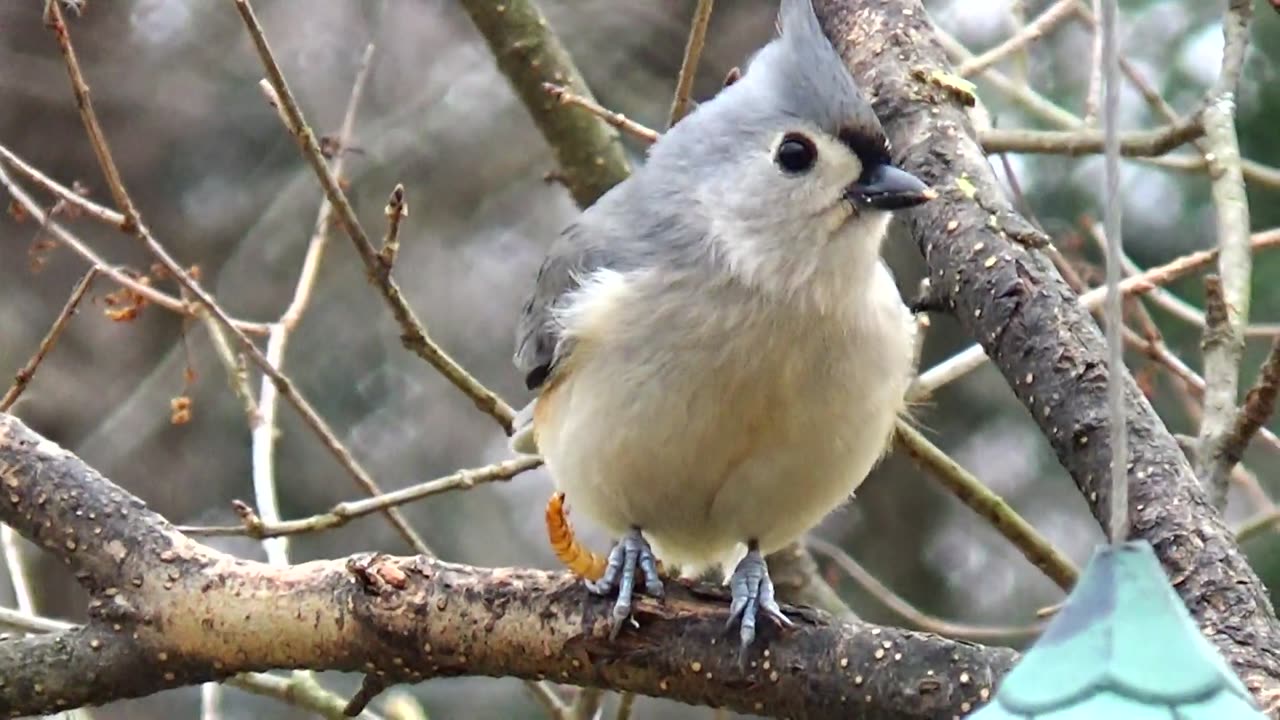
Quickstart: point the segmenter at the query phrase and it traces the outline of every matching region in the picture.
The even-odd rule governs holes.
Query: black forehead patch
[[[838,140],[853,152],[864,166],[868,166],[889,164],[891,159],[891,150],[887,137],[881,132],[869,132],[865,129],[851,128],[842,128],[837,133]]]

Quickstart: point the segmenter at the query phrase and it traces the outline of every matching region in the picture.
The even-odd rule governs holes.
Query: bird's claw
[[[738,564],[730,579],[732,600],[725,628],[730,630],[735,622],[740,622],[740,646],[739,663],[745,665],[746,655],[756,635],[757,618],[762,614],[782,627],[790,627],[795,624],[786,617],[775,598],[774,586],[769,576],[766,562],[758,549],[753,547]]]
[[[642,575],[645,594],[657,598],[664,597],[664,587],[658,573],[656,559],[651,548],[638,529],[632,529],[615,544],[609,554],[604,575],[597,581],[586,583],[588,590],[594,594],[606,596],[617,590],[617,598],[611,614],[610,640],[615,639],[626,620],[630,618],[637,571]]]

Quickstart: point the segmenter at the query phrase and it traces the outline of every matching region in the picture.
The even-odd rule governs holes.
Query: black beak
[[[845,197],[856,205],[867,206],[882,210],[896,210],[915,206],[937,197],[937,193],[914,175],[888,164],[884,164],[871,169],[869,174],[846,190]]]

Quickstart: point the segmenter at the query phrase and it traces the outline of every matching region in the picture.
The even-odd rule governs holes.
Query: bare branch
[[[56,345],[59,338],[89,288],[98,274],[98,267],[94,266],[84,274],[74,287],[68,299],[34,353],[24,366],[17,371],[12,385],[0,400],[0,412],[6,412],[14,405],[32,379],[39,366]]]
[[[187,317],[194,317],[194,311],[186,301],[167,294],[139,281],[107,262],[86,244],[55,221],[24,191],[14,181],[0,164],[0,183],[19,205],[26,214],[63,244],[79,255],[116,283],[143,297],[148,302]],[[246,333],[266,334],[267,325],[238,321],[233,321],[236,327]]]
[[[604,700],[604,692],[597,688],[581,688],[570,709],[570,720],[594,720]]]
[[[819,538],[810,538],[808,542],[816,551],[830,559],[858,585],[893,612],[915,628],[945,636],[981,642],[996,642],[1025,641],[1039,634],[1043,628],[1040,623],[1022,627],[985,627],[947,621],[921,611],[884,584],[839,546]]]
[[[390,270],[379,261],[378,254],[335,176],[330,170],[314,133],[306,121],[282,74],[259,23],[248,0],[234,0],[264,67],[282,119],[297,142],[304,157],[315,173],[339,221],[354,244],[370,276],[390,307],[402,330],[401,343],[430,364],[457,388],[473,400],[478,408],[491,416],[510,434],[515,411],[494,393],[485,387],[430,339],[425,328],[405,301],[398,285],[391,277]],[[515,16],[526,3],[518,1],[504,4],[508,12],[498,14]]]
[[[53,2],[46,5],[45,21],[53,33],[64,59],[76,105],[114,202],[124,216],[119,227],[126,232],[134,232],[135,226],[140,224],[139,214],[126,190],[93,107],[90,91],[83,77],[77,56],[71,41],[60,3]]]
[[[1139,296],[1181,277],[1209,266],[1217,259],[1219,250],[1215,249],[1191,253],[1177,258],[1165,264],[1125,279],[1121,284],[1121,292],[1127,296]],[[972,345],[926,371],[917,378],[910,395],[913,400],[927,397],[940,388],[956,380],[986,363],[989,358],[983,351],[980,345]],[[1253,234],[1250,240],[1250,247],[1256,251],[1280,246],[1280,228]],[[1079,296],[1078,300],[1081,306],[1089,310],[1098,309],[1105,297],[1105,289],[1097,288]]]
[[[622,114],[606,109],[591,99],[574,94],[562,86],[546,82],[543,86],[546,92],[562,104],[581,108],[596,116],[610,125],[636,138],[649,143],[656,142],[659,136],[658,132],[635,121]]]
[[[1099,107],[1101,103],[1103,62],[1102,51],[1102,34],[1095,19],[1101,12],[1101,0],[1092,0],[1092,13],[1089,18],[1092,24],[1091,60],[1088,85],[1086,90],[1083,123],[1087,126],[1093,126],[1096,122]],[[1080,13],[1084,6],[1077,1],[1077,14],[1082,16],[1087,13]]]
[[[272,328],[267,340],[266,359],[275,368],[283,371],[287,344],[309,305],[327,244],[333,217],[333,205],[326,197],[322,197],[313,230],[290,302]],[[277,417],[278,395],[274,384],[269,377],[263,376],[256,405],[260,411],[255,421],[250,421],[252,470],[255,505],[266,523],[279,523],[280,517],[275,468],[275,451],[278,429]],[[336,141],[336,150],[331,169],[334,177],[341,177],[354,133],[355,120],[365,84],[372,65],[374,46],[369,43],[361,57]],[[281,566],[288,564],[287,538],[268,538],[262,543],[270,563]],[[397,531],[407,538],[416,538],[412,542],[415,549],[426,547],[398,510],[387,509],[386,517]]]
[[[1252,4],[1249,0],[1230,0],[1224,20],[1224,54],[1219,77],[1204,113],[1207,152],[1204,159],[1211,165],[1212,195],[1217,217],[1218,271],[1221,281],[1221,314],[1210,313],[1207,299],[1204,341],[1205,408],[1200,429],[1196,467],[1197,475],[1206,486],[1215,507],[1223,509],[1226,503],[1230,464],[1223,455],[1223,448],[1234,425],[1237,412],[1239,373],[1245,342],[1243,328],[1248,322],[1252,273],[1252,253],[1249,242],[1249,210],[1235,125],[1235,93],[1248,43]]]
[[[0,159],[7,163],[18,173],[84,213],[103,223],[118,229],[125,227],[125,217],[118,212],[87,199],[84,195],[55,181],[20,158],[7,148],[0,146]]]
[[[1241,459],[1253,436],[1257,434],[1274,413],[1280,388],[1280,338],[1276,338],[1254,385],[1249,391],[1229,433],[1226,437],[1220,450],[1221,458],[1220,463],[1221,471],[1228,473]]]
[[[250,387],[248,371],[242,356],[236,354],[222,327],[216,319],[202,308],[197,314],[203,322],[208,332],[214,351],[227,376],[230,388],[244,408],[248,427],[253,429],[262,422],[257,403]]]
[[[921,67],[949,70],[945,52],[919,0],[815,0],[814,5],[835,45],[863,83],[896,149],[895,160],[941,193],[939,200],[899,214],[902,223],[919,245],[940,298],[966,332],[979,342],[1037,423],[1097,519],[1108,518],[1112,496],[1107,482],[1110,453],[1107,432],[1105,350],[1097,324],[1041,254],[1011,240],[1035,232],[1011,207],[985,156],[968,133],[967,109],[948,99],[920,101],[935,95],[912,70]],[[1126,433],[1133,463],[1130,485],[1133,536],[1150,541],[1179,593],[1198,622],[1233,631],[1213,633],[1210,638],[1255,693],[1280,689],[1280,652],[1258,651],[1263,647],[1280,647],[1280,631],[1266,592],[1200,488],[1181,449],[1128,374],[1124,373]]]
[[[957,74],[966,77],[982,71],[1044,36],[1064,20],[1074,15],[1076,0],[1058,0],[1034,20],[1024,26],[1015,34],[1000,44],[961,64],[957,69]]]
[[[523,685],[532,698],[540,705],[547,716],[553,720],[569,720],[569,707],[556,693],[551,687],[544,683],[536,683],[528,682]]]
[[[986,520],[1007,539],[1033,564],[1063,589],[1070,590],[1079,574],[1078,568],[1003,500],[906,422],[898,421],[895,433],[895,439],[900,448],[928,470],[949,491],[968,507]]]
[[[361,500],[339,503],[328,512],[296,520],[270,522],[252,515],[245,515],[244,524],[237,526],[181,526],[178,531],[191,535],[204,536],[224,536],[247,535],[256,539],[270,538],[330,529],[342,526],[357,518],[449,491],[467,489],[490,482],[505,481],[543,464],[541,459],[533,456],[524,456],[470,470],[462,470],[447,476]]]
[[[578,113],[567,113],[545,101],[544,82],[564,86],[576,95],[591,99],[592,95],[580,73],[534,0],[506,0],[498,4],[490,0],[459,0],[461,5],[489,46],[501,72],[506,76],[557,157],[564,181],[579,206],[586,206],[628,175],[629,167],[616,131],[592,118]]]
[[[338,439],[326,422],[294,387],[292,383],[235,324],[215,300],[184,268],[179,265],[143,224],[123,185],[88,98],[89,93],[70,40],[61,9],[56,1],[48,6],[48,19],[63,54],[82,118],[111,188],[112,195],[125,216],[125,228],[134,235],[187,292],[191,293],[221,323],[228,328],[247,354],[273,382],[278,392],[296,408],[304,421],[358,484],[373,496],[382,493],[375,481]],[[410,527],[402,522],[396,525],[410,545],[420,551],[426,547]]]
[[[767,630],[768,656],[739,669],[736,649],[721,641],[728,594],[719,586],[670,584],[666,601],[640,600],[635,609],[640,628],[608,641],[611,601],[588,594],[573,575],[510,568],[480,569],[421,557],[401,558],[373,555],[280,568],[226,556],[187,539],[136,499],[12,417],[0,414],[0,484],[8,497],[0,506],[0,519],[72,566],[92,596],[89,624],[52,634],[0,642],[0,717],[38,714],[280,667],[376,672],[389,683],[466,675],[553,677],[568,684],[651,695],[757,714],[819,718],[844,717],[855,707],[889,720],[919,720],[956,714],[978,702],[1015,660],[1014,652],[868,624],[840,625],[818,611],[793,611],[798,627],[784,634]]]
[[[0,607],[0,626],[8,627],[34,633],[57,632],[75,627],[72,623],[36,615],[24,610],[16,610]]]
[[[636,698],[635,693],[623,693],[620,698],[618,707],[615,714],[615,720],[630,720],[633,710]]]
[[[351,716],[346,714],[346,701],[325,689],[309,674],[295,673],[286,678],[278,677],[264,673],[246,673],[229,678],[226,683],[251,693],[275,699],[311,712],[328,720],[349,720]],[[378,720],[378,716],[367,711],[358,716],[366,720]]]
[[[677,81],[677,85],[669,115],[668,127],[673,126],[688,113],[693,86],[705,41],[708,27],[715,0],[698,0],[694,13],[684,54]]]
[[[1083,120],[1025,84],[1014,80],[990,67],[980,76],[986,81],[1030,113],[1061,129],[1076,130],[1089,127]],[[1159,167],[1186,172],[1211,172],[1212,169],[1204,158],[1175,155],[1149,158],[1140,158],[1140,162]],[[1242,160],[1242,170],[1246,180],[1275,189],[1280,189],[1280,170],[1251,160]],[[963,62],[974,57],[963,44],[940,29],[935,28],[938,41],[948,55],[956,61]],[[1135,68],[1122,58],[1121,67],[1131,79],[1140,77]],[[1178,115],[1169,108],[1165,118],[1171,122],[1176,121]],[[1082,17],[1090,19],[1094,16],[1081,4]]]
[[[989,153],[1007,152],[1053,154],[1073,156],[1103,152],[1104,138],[1100,131],[1085,129],[1070,131],[991,130],[981,131],[980,138],[983,150]],[[1121,136],[1120,150],[1123,155],[1131,157],[1156,156],[1161,155],[1202,135],[1203,129],[1198,117],[1190,117],[1158,129],[1126,133]]]

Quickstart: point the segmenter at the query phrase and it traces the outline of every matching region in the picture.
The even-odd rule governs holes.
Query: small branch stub
[[[389,200],[384,210],[388,225],[386,234],[378,253],[378,259],[385,273],[390,273],[394,265],[399,249],[399,233],[402,220],[407,217],[409,213],[408,206],[403,185],[398,183],[391,192]]]

